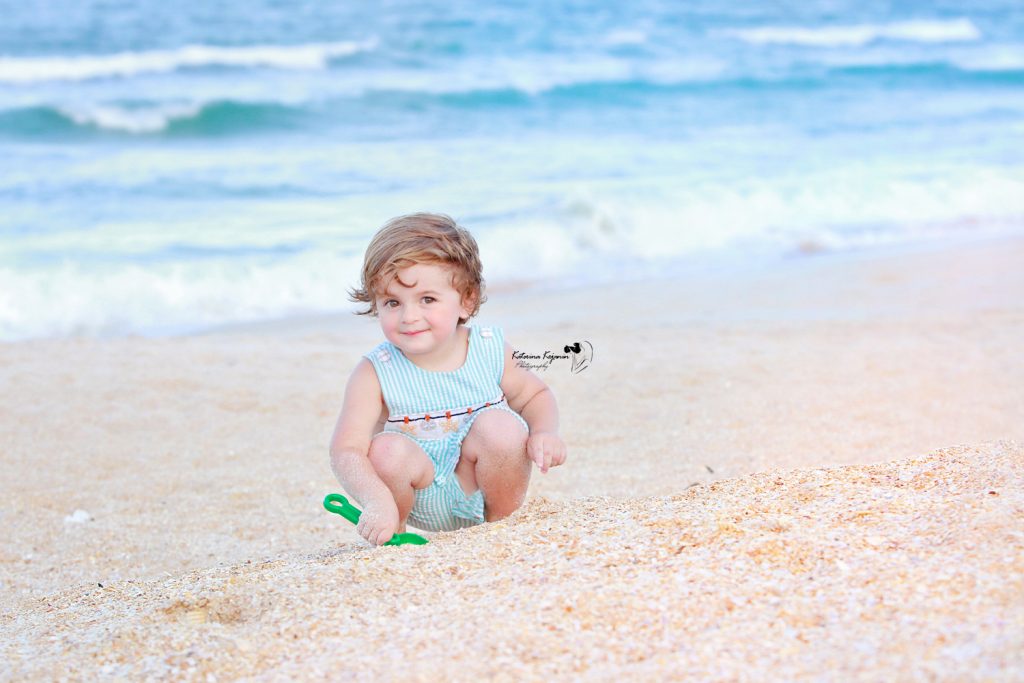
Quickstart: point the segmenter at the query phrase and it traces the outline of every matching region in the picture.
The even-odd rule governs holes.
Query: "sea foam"
[[[56,57],[12,57],[0,58],[0,82],[25,84],[52,81],[79,81],[95,79],[127,77],[150,73],[167,73],[186,68],[221,67],[267,67],[279,69],[324,69],[331,60],[374,49],[377,40],[365,40],[285,46],[263,45],[240,47],[223,47],[204,45],[191,45],[172,50],[127,52],[105,55],[87,55]]]
[[[510,204],[504,215],[459,218],[477,237],[489,284],[534,281],[553,285],[585,281],[611,281],[637,273],[678,274],[678,263],[713,260],[718,254],[782,256],[812,249],[834,251],[949,238],[973,238],[1020,230],[1024,222],[1024,175],[967,169],[929,182],[867,168],[864,178],[850,171],[783,180],[716,183],[666,179],[658,189],[631,184],[585,187],[573,182],[509,193],[532,203]],[[345,292],[358,281],[364,239],[338,239],[328,220],[331,215],[355,215],[360,204],[340,204],[292,222],[293,228],[266,229],[267,216],[256,210],[233,218],[235,224],[213,226],[199,216],[189,230],[171,227],[142,234],[112,229],[78,233],[77,257],[65,237],[41,235],[0,250],[0,298],[0,339],[11,340],[50,336],[172,332],[222,324],[348,309]],[[447,205],[444,188],[432,188],[421,196],[406,198],[410,206]],[[55,250],[69,255],[38,260],[29,256]],[[262,248],[263,241],[273,239],[295,248]],[[91,251],[103,258],[84,258]]]
[[[81,126],[94,126],[98,128],[133,133],[150,133],[165,130],[172,121],[193,118],[202,111],[203,106],[192,104],[165,104],[156,106],[141,108],[132,108],[113,105],[89,105],[75,109],[65,107],[59,109],[60,113]]]
[[[269,263],[260,259],[156,264],[130,263],[104,264],[101,268],[69,261],[56,268],[25,270],[0,267],[0,339],[7,340],[76,335],[101,336],[131,333],[166,334],[213,326],[320,311],[344,310],[347,306],[345,290],[356,282],[360,258],[324,254],[306,254]]]
[[[981,38],[982,34],[975,24],[965,17],[952,20],[922,20],[875,24],[840,25],[810,28],[794,26],[766,26],[755,28],[730,30],[726,33],[749,43],[757,45],[784,44],[824,48],[860,46],[879,40],[888,40],[923,43],[956,42],[975,41]]]

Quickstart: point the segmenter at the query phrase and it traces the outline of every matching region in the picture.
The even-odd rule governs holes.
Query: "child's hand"
[[[375,504],[369,503],[362,512],[355,530],[364,538],[375,545],[381,545],[389,541],[398,529],[399,522],[397,506],[391,501]]]
[[[562,465],[566,458],[566,448],[564,443],[557,434],[549,433],[536,433],[530,435],[527,441],[527,453],[529,457],[540,469],[542,473],[546,473],[550,467]]]

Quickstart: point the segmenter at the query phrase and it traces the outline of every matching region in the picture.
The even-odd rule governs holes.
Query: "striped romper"
[[[435,478],[429,487],[416,490],[414,503],[408,519],[409,524],[428,531],[448,531],[484,523],[484,499],[479,489],[467,497],[453,471],[460,459],[462,442],[476,417],[485,410],[505,410],[515,415],[528,431],[527,423],[508,406],[499,384],[504,370],[504,340],[501,328],[469,326],[469,345],[466,360],[460,368],[449,372],[437,372],[418,368],[391,342],[383,342],[366,355],[374,367],[388,411],[388,418],[382,433],[397,433],[413,440],[428,455],[434,466]]]

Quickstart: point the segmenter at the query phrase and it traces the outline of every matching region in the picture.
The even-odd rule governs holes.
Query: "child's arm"
[[[545,474],[550,467],[563,464],[566,457],[566,446],[558,435],[558,410],[553,392],[542,380],[527,369],[519,366],[513,356],[513,348],[506,342],[505,347],[505,361],[501,387],[510,407],[522,416],[529,426],[530,433],[527,442],[527,454]]]
[[[379,382],[371,363],[365,358],[357,365],[347,383],[343,405],[330,445],[330,454],[332,470],[345,491],[364,507],[357,530],[365,538],[375,544],[385,543],[397,531],[399,522],[397,505],[391,492],[375,471],[368,458],[370,442],[384,406]]]

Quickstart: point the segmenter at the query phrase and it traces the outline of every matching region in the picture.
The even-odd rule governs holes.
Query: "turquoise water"
[[[0,340],[83,334],[156,333],[303,313],[345,310],[366,241],[380,223],[399,213],[429,209],[453,214],[478,235],[489,282],[533,280],[556,284],[679,272],[715,260],[952,239],[1024,231],[1024,10],[1020,2],[931,3],[827,1],[781,4],[545,2],[488,3],[396,2],[347,6],[296,2],[137,2],[19,3],[0,2]]]

